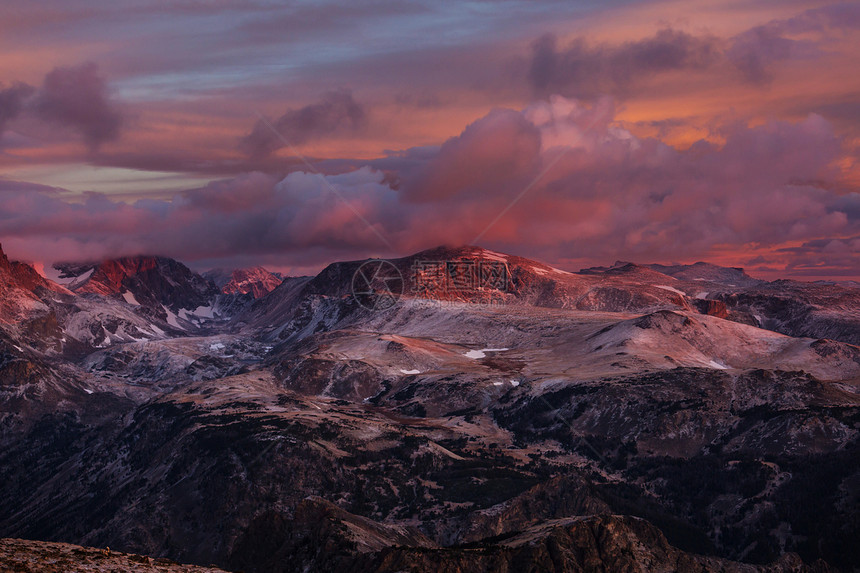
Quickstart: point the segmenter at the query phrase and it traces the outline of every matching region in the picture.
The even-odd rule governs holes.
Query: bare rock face
[[[725,319],[729,318],[729,314],[726,307],[725,303],[717,300],[698,299],[694,301],[695,308],[701,313]]]
[[[223,293],[228,294],[250,294],[255,299],[261,298],[275,289],[283,282],[283,278],[279,275],[271,272],[261,267],[253,267],[245,269],[237,269],[231,272],[228,281],[222,285],[218,285]]]

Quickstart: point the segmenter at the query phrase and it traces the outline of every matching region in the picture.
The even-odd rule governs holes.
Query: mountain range
[[[527,258],[469,246],[439,247],[398,259],[334,262],[314,277],[283,277],[260,268],[199,273],[170,258],[141,256],[56,266],[56,282],[0,254],[0,537],[30,540],[0,542],[22,554],[56,554],[90,560],[95,550],[67,548],[59,542],[121,551],[130,570],[160,558],[237,571],[329,571],[345,567],[360,571],[852,571],[860,563],[860,289],[839,284],[757,280],[740,269],[708,265],[641,265],[625,262],[570,273]],[[125,555],[149,555],[144,564]]]

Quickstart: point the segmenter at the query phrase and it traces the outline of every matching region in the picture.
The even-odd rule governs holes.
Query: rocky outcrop
[[[725,319],[730,318],[724,301],[703,299],[697,299],[693,301],[695,307],[700,313]]]

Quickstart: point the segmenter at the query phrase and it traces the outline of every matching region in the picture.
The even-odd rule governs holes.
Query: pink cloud
[[[494,110],[439,147],[394,155],[383,162],[386,172],[367,166],[335,176],[296,172],[281,178],[256,171],[180,193],[170,200],[141,200],[131,205],[93,193],[81,204],[67,203],[56,190],[6,183],[0,187],[0,236],[13,256],[44,261],[73,245],[89,256],[110,256],[140,252],[157,253],[193,261],[245,257],[249,262],[278,259],[305,265],[322,264],[336,258],[402,254],[438,244],[471,242],[486,229],[482,244],[554,262],[572,259],[662,261],[700,259],[728,252],[783,248],[789,242],[806,242],[860,235],[860,202],[852,195],[839,195],[817,183],[839,177],[834,165],[843,145],[828,122],[814,114],[796,123],[775,121],[752,127],[736,123],[723,127],[724,145],[702,142],[682,151],[653,139],[636,137],[616,123],[611,99],[590,106],[556,96],[519,110]],[[816,247],[815,256],[829,256],[860,273],[844,248],[828,251]],[[379,233],[392,243],[394,253],[379,239]],[[810,256],[812,246],[794,256]]]

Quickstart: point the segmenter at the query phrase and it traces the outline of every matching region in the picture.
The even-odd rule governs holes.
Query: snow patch
[[[190,321],[199,321],[200,318],[207,318],[211,319],[214,318],[214,309],[212,305],[200,306],[193,310],[180,309],[184,319]]]
[[[129,304],[136,306],[140,306],[140,304],[136,299],[132,292],[129,291],[125,291],[122,295],[123,299]]]
[[[419,374],[421,373],[419,370],[415,369],[410,370],[400,369],[400,372],[404,374],[409,375]]]
[[[88,394],[93,394],[94,392],[93,390],[86,388],[82,389]]]
[[[718,361],[712,360],[708,362],[708,367],[715,368],[713,369],[725,370],[729,367],[725,365]]]
[[[227,347],[224,344],[220,343],[215,343],[210,345],[210,350],[214,351],[218,351],[223,350]]]
[[[519,386],[520,382],[516,380],[510,380],[510,384],[514,387],[515,387]]]
[[[77,277],[60,277],[60,271],[52,267],[49,269],[45,267],[43,276],[58,284],[71,288],[81,285],[88,280],[93,273],[95,269],[91,268]]]
[[[503,384],[503,382],[497,381],[492,383],[494,384],[492,385],[497,386],[502,386]]]
[[[490,251],[482,248],[480,253],[481,257],[486,259],[501,262],[507,262],[507,256],[501,253],[493,252],[495,251]]]
[[[179,324],[178,320],[178,316],[171,311],[166,307],[162,305],[162,306],[167,314],[167,323],[172,326],[176,328],[184,330],[185,328]]]
[[[480,359],[486,357],[486,352],[500,352],[509,350],[509,348],[485,348],[480,350],[471,350],[466,353],[465,352],[465,356],[472,359]]]
[[[676,293],[681,295],[683,296],[687,296],[685,295],[687,294],[680,290],[670,286],[662,285],[655,285],[655,287],[664,290]]]
[[[709,293],[708,291],[704,291],[697,293],[695,296],[696,299],[706,299]]]

